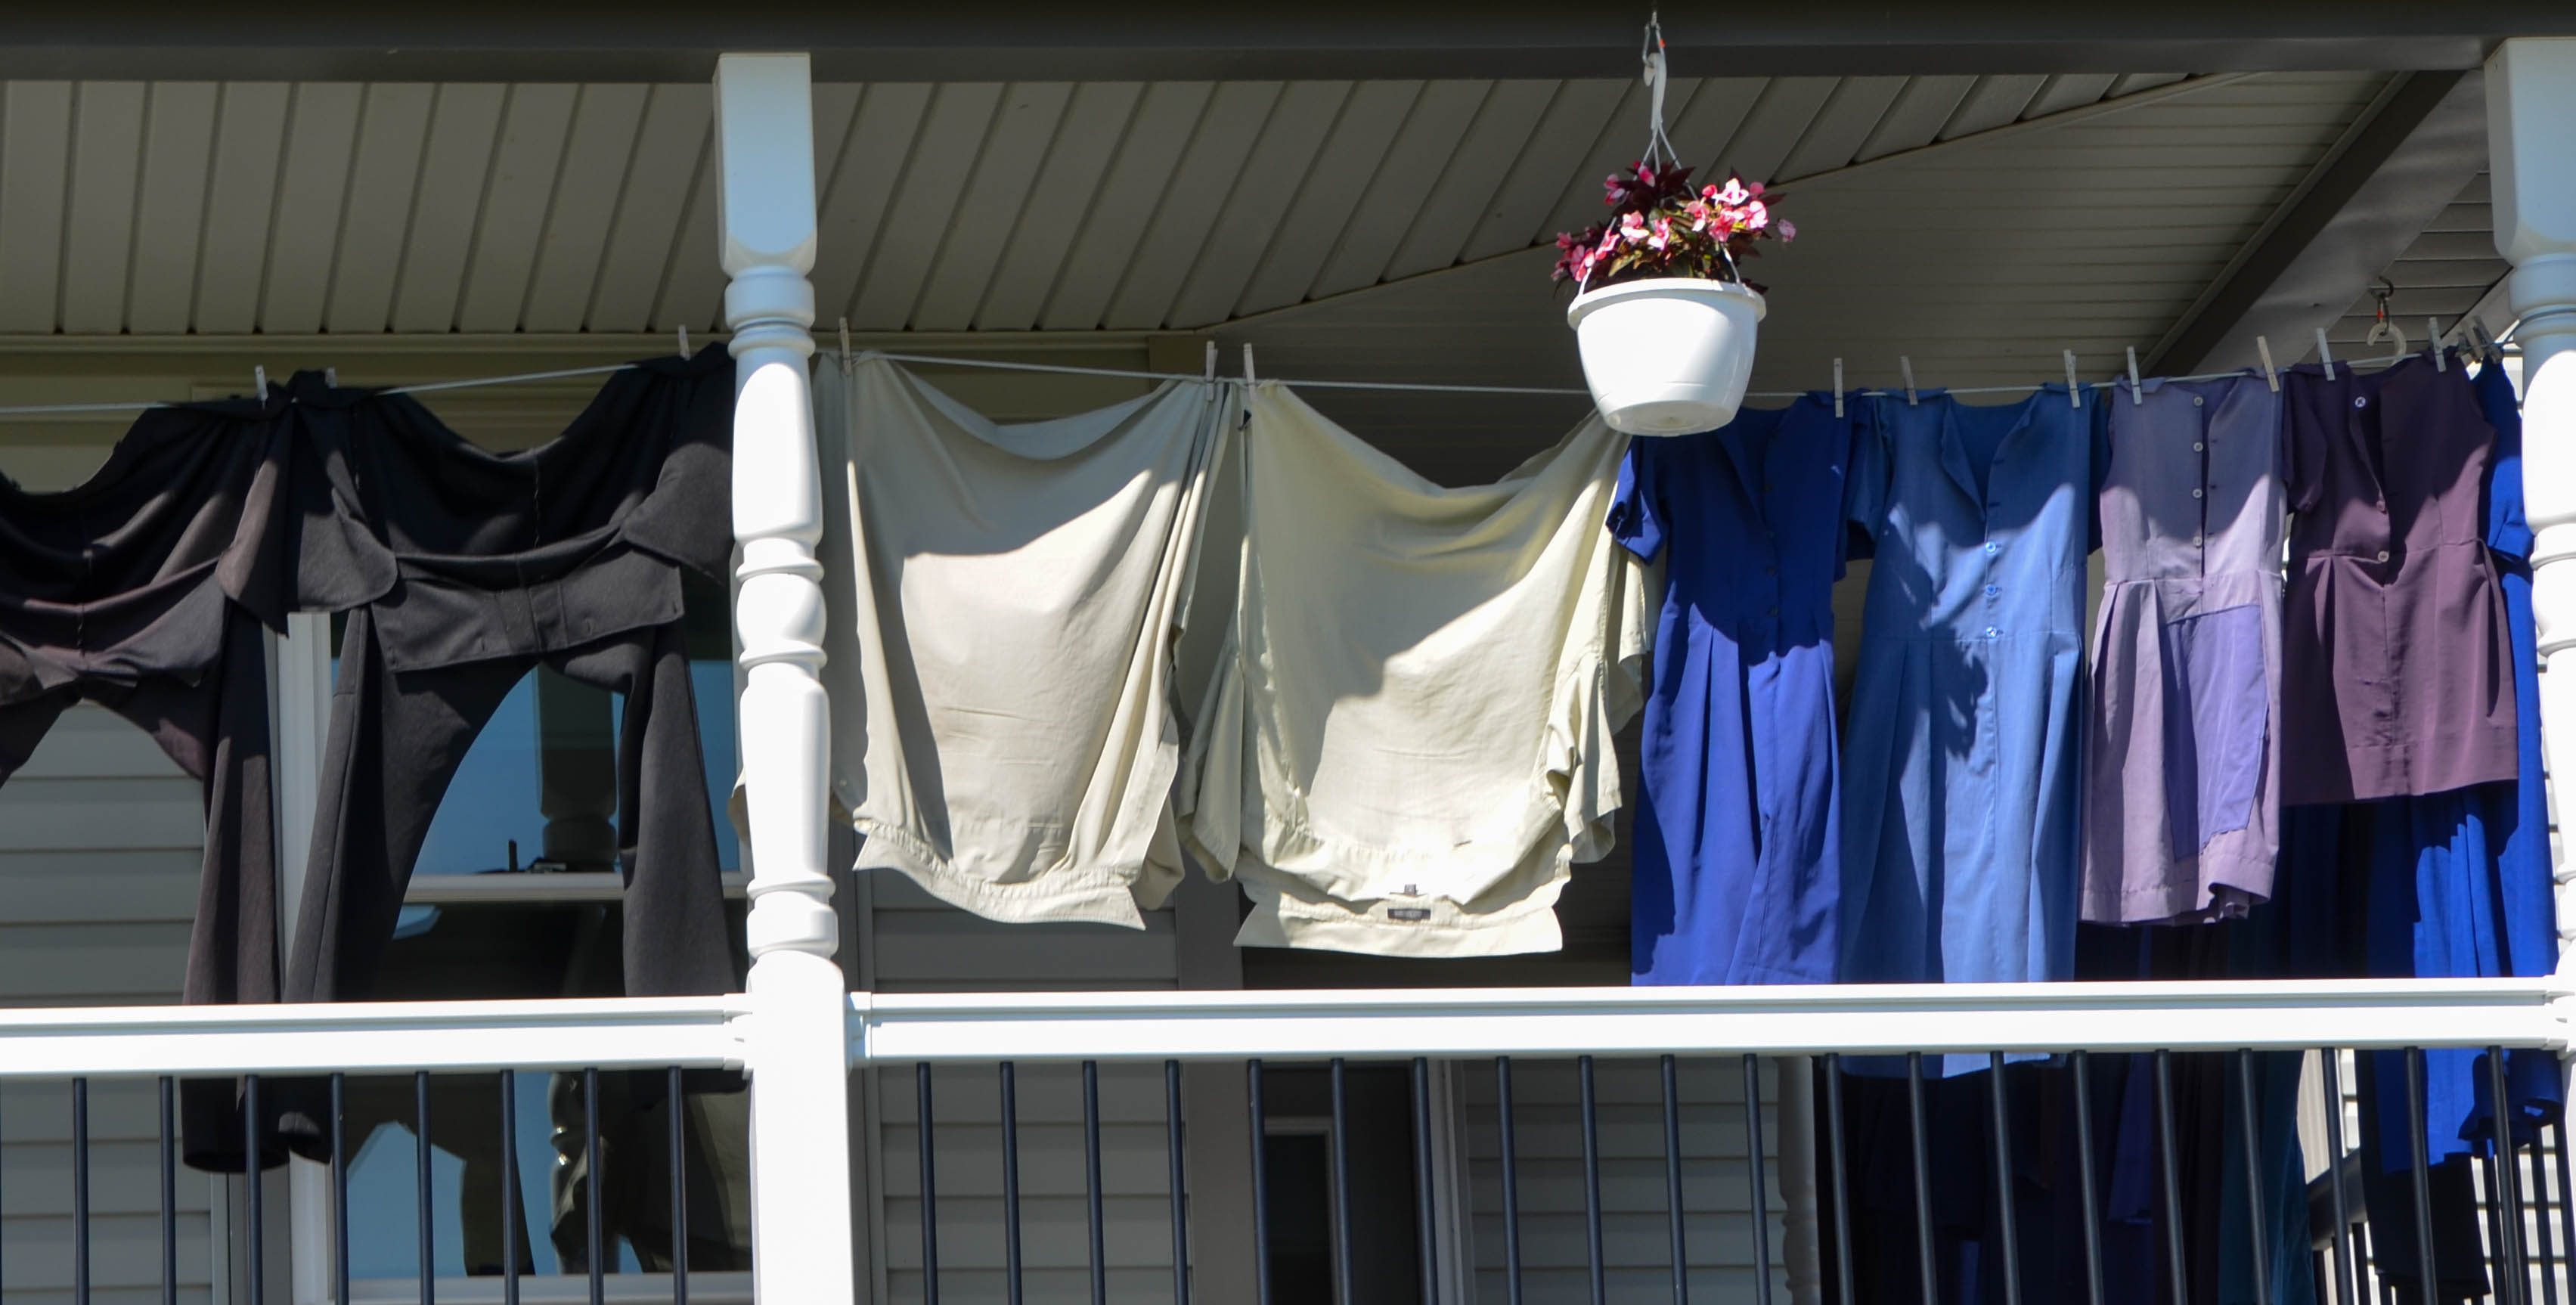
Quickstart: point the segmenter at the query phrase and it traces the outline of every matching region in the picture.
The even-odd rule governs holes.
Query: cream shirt
[[[1215,875],[1240,877],[1254,905],[1237,943],[1414,956],[1476,956],[1555,950],[1562,942],[1552,907],[1573,863],[1607,853],[1620,794],[1611,734],[1641,706],[1640,670],[1656,610],[1646,573],[1603,529],[1626,439],[1593,418],[1498,484],[1451,489],[1432,484],[1333,424],[1275,382],[1251,389],[1241,455],[1244,513],[1239,590],[1227,646],[1196,722],[1180,798],[1192,854]]]
[[[822,680],[831,698],[834,797],[863,839],[858,866],[901,870],[938,898],[997,921],[1084,920],[1140,927],[1182,873],[1169,800],[1179,759],[1179,727],[1168,697],[1172,665],[1211,468],[1227,435],[1216,385],[1171,383],[1142,398],[1069,418],[1007,425],[990,421],[885,359],[863,356],[847,366],[825,358],[814,386],[826,525],[821,547],[829,623]]]

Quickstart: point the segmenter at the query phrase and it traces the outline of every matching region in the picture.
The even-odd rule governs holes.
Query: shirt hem
[[[1141,865],[1133,872],[1095,865],[1066,865],[1044,869],[1039,878],[1018,884],[998,884],[966,875],[934,852],[926,842],[908,830],[859,817],[850,822],[863,841],[853,866],[859,870],[898,870],[936,898],[984,918],[1004,923],[1094,922],[1142,930],[1145,926],[1137,898],[1139,883],[1148,876]]]

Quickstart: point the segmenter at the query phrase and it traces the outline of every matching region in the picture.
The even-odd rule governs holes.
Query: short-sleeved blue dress
[[[1840,418],[1829,395],[1808,395],[1783,410],[1746,410],[1722,430],[1686,437],[1636,440],[1629,449],[1608,524],[1615,538],[1643,559],[1666,561],[1667,577],[1641,745],[1642,798],[1633,840],[1632,977],[1637,984],[1829,983],[1837,965],[1836,902],[1840,889],[1832,590],[1844,567],[1844,480],[1853,430],[1867,425],[1869,404],[1849,398]]]
[[[1874,534],[1873,564],[1846,741],[1840,976],[1846,981],[2000,982],[2067,979],[2072,971],[2079,866],[2079,740],[2083,707],[2085,584],[2102,429],[2100,396],[2052,385],[2017,403],[1974,407],[1938,391],[1876,399],[1875,438],[1859,441],[1852,465],[1851,519]]]

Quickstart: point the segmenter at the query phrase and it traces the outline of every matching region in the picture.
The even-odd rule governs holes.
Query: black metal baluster
[[[250,1305],[261,1305],[264,1301],[264,1218],[261,1176],[261,1099],[259,1075],[253,1074],[244,1077],[245,1200],[247,1229],[245,1262]]]
[[[938,1271],[933,1086],[931,1065],[926,1061],[916,1063],[917,1152],[919,1171],[922,1260],[925,1305],[938,1305]]]
[[[2490,1192],[2490,1203],[2497,1205],[2503,1235],[2497,1247],[2502,1275],[2512,1281],[2511,1291],[2498,1294],[2501,1305],[2528,1305],[2529,1273],[2524,1237],[2524,1219],[2517,1162],[2519,1154],[2512,1135],[2512,1119],[2505,1051],[2501,1046],[2487,1047],[2489,1085],[2492,1094],[2493,1158],[2500,1185]]]
[[[1507,1295],[1508,1305],[1522,1305],[1523,1294],[1516,1166],[1511,1067],[1509,1057],[1497,1057],[1495,1065],[1497,1087]]]
[[[2105,1285],[2100,1230],[2103,1213],[2098,1187],[2089,1053],[2079,1050],[2070,1056],[2070,1067],[2074,1088],[2074,1109],[2078,1139],[2077,1156],[2087,1281],[2088,1305],[2104,1305]]]
[[[2412,1166],[2411,1172],[2415,1227],[2419,1256],[2420,1299],[2430,1301],[2437,1298],[2439,1281],[2430,1213],[2429,1171],[2424,1061],[2419,1049],[2409,1047],[2403,1051],[2408,1109],[2407,1118]]]
[[[346,1102],[346,1075],[334,1072],[329,1079],[334,1277],[339,1302],[350,1301],[351,1269],[350,1228],[347,1174],[348,1152],[345,1136]],[[509,1305],[517,1305],[515,1281],[504,1288]]]
[[[1004,1061],[999,1064],[1003,1185],[1003,1215],[1007,1305],[1023,1305],[1024,1285],[1016,1107],[1015,1062]]]
[[[505,1305],[519,1305],[519,1236],[521,1226],[514,1071],[505,1069],[499,1072],[501,1148],[501,1198],[503,1272],[502,1297]],[[335,1141],[334,1153],[339,1152]]]
[[[2555,1168],[2558,1182],[2560,1227],[2566,1262],[2576,1267],[2576,1181],[2571,1181],[2571,1142],[2568,1123],[2563,1117],[2550,1129],[2554,1138]],[[2576,1291],[2571,1291],[2571,1299],[2576,1299]]]
[[[1355,1266],[1353,1260],[1353,1221],[1349,1180],[1350,1166],[1346,1093],[1346,1065],[1341,1057],[1330,1060],[1330,1175],[1333,1204],[1335,1299],[1337,1305],[1356,1305]]]
[[[1247,1099],[1251,1133],[1250,1162],[1254,1209],[1254,1261],[1258,1305],[1271,1305],[1272,1293],[1270,1269],[1270,1224],[1267,1216],[1268,1194],[1266,1179],[1266,1115],[1263,1088],[1263,1066],[1259,1059],[1246,1061]]]
[[[1849,1211],[1849,1175],[1841,1062],[1839,1053],[1830,1053],[1823,1058],[1827,1094],[1828,1136],[1833,1182],[1832,1194],[1837,1263],[1837,1299],[1843,1302],[1857,1301],[1859,1293],[1855,1282]]]
[[[2170,1051],[2160,1049],[2154,1053],[2153,1065],[2159,1156],[2159,1172],[2172,1300],[2175,1305],[2187,1305],[2188,1275],[2181,1218],[2180,1176],[2174,1119],[2174,1098]]]
[[[158,1156],[160,1168],[159,1210],[162,1292],[163,1305],[177,1305],[177,1260],[175,1082],[169,1075],[158,1078]]]
[[[1187,1305],[1189,1298],[1189,1275],[1182,1097],[1182,1073],[1179,1061],[1167,1059],[1165,1063],[1166,1112],[1170,1202],[1173,1242],[1174,1299],[1177,1305]]]
[[[2255,1305],[2270,1305],[2269,1213],[2263,1179],[2259,1132],[2261,1105],[2256,1088],[2252,1050],[2242,1048],[2234,1054],[2238,1095],[2241,1099],[2242,1152],[2247,1188]]]
[[[2516,1305],[2504,1281],[2505,1241],[2496,1158],[2492,1153],[2480,1149],[2471,1154],[2479,1176],[2479,1190],[2471,1195],[2485,1224],[2481,1264],[2493,1271],[2492,1294],[2496,1305]]]
[[[424,1071],[415,1073],[416,1144],[415,1148],[417,1235],[417,1264],[421,1305],[434,1305],[434,1249],[430,1076]]]
[[[2321,1053],[2323,1087],[2326,1096],[2325,1123],[2331,1163],[2330,1201],[2334,1222],[2333,1255],[2337,1305],[2355,1305],[2360,1262],[2356,1257],[2343,1164],[2346,1152],[2343,1133],[2344,1101],[2341,1079],[2340,1050],[2325,1047]]]
[[[688,1305],[688,1215],[687,1206],[686,1119],[683,1070],[674,1065],[667,1070],[666,1097],[670,1120],[669,1126],[671,1225],[671,1253],[674,1305]]]
[[[1743,1056],[1744,1089],[1750,1207],[1749,1219],[1753,1242],[1756,1298],[1760,1305],[1769,1305],[1772,1299],[1767,1210],[1768,1199],[1761,1117],[1759,1057],[1753,1053]]]
[[[1411,1068],[1418,1259],[1422,1305],[1435,1305],[1438,1299],[1436,1227],[1432,1186],[1433,1176],[1428,1058],[1414,1057]]]
[[[2004,1055],[1993,1051],[1989,1062],[1992,1142],[1995,1164],[2002,1254],[2007,1305],[2021,1305],[2021,1271],[2018,1239],[2017,1208],[2014,1192],[2015,1173],[2010,1136],[2010,1123]]]
[[[584,1135],[587,1274],[591,1305],[605,1305],[605,1255],[604,1216],[601,1206],[603,1183],[603,1162],[600,1150],[599,1072],[594,1066],[583,1069]]]
[[[1083,1117],[1086,1164],[1086,1194],[1089,1236],[1089,1256],[1092,1305],[1106,1305],[1105,1218],[1101,1172],[1101,1153],[1096,1061],[1085,1060],[1082,1065]]]
[[[2536,1128],[2528,1171],[2529,1187],[2533,1208],[2532,1230],[2543,1296],[2543,1305],[2560,1305],[2559,1279],[2556,1271],[2559,1259],[2555,1245],[2555,1228],[2550,1215],[2551,1196],[2546,1134]]]
[[[77,1305],[90,1305],[91,1247],[89,1208],[90,1188],[90,1154],[88,1130],[88,1079],[75,1076],[71,1082],[74,1262],[73,1269],[73,1298]]]
[[[1907,1064],[1918,1261],[1922,1297],[1927,1305],[1939,1305],[1940,1297],[1928,1164],[1928,1126],[1923,1071],[1923,1053],[1909,1052]]]
[[[1592,1305],[1606,1305],[1606,1278],[1603,1248],[1595,1070],[1592,1056],[1586,1055],[1578,1058],[1580,1114],[1590,1298]]]
[[[1674,1305],[1686,1305],[1688,1295],[1685,1209],[1683,1199],[1682,1166],[1676,1057],[1667,1053],[1660,1058],[1661,1090],[1665,1148],[1668,1224],[1673,1295]]]

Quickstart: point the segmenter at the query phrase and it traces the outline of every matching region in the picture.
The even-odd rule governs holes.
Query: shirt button
[[[2192,496],[2195,500],[2204,498],[2204,490],[2195,487],[2192,491]]]
[[[1985,587],[1985,594],[1990,597],[1999,595],[2000,589],[1999,585],[1990,584]]]
[[[2368,398],[2361,396],[2356,396],[2353,401],[2353,406],[2357,409],[2362,409],[2368,407]]]
[[[2192,399],[2193,406],[2197,407],[2205,405],[2203,396],[2194,395]]]
[[[2205,451],[2205,443],[2197,441],[2192,444],[2193,452],[2201,452]]]
[[[2383,563],[2387,562],[2390,558],[2391,554],[2388,550],[2379,550],[2376,555],[2376,561]]]
[[[2000,634],[1998,627],[1990,626],[1985,628],[1985,635],[1988,637],[1996,637]]]
[[[1999,553],[2001,546],[1997,543],[1991,541],[1984,544],[1983,551],[1990,556]]]
[[[2192,545],[2196,548],[2203,547],[2203,536],[2196,534],[2191,539]]]

